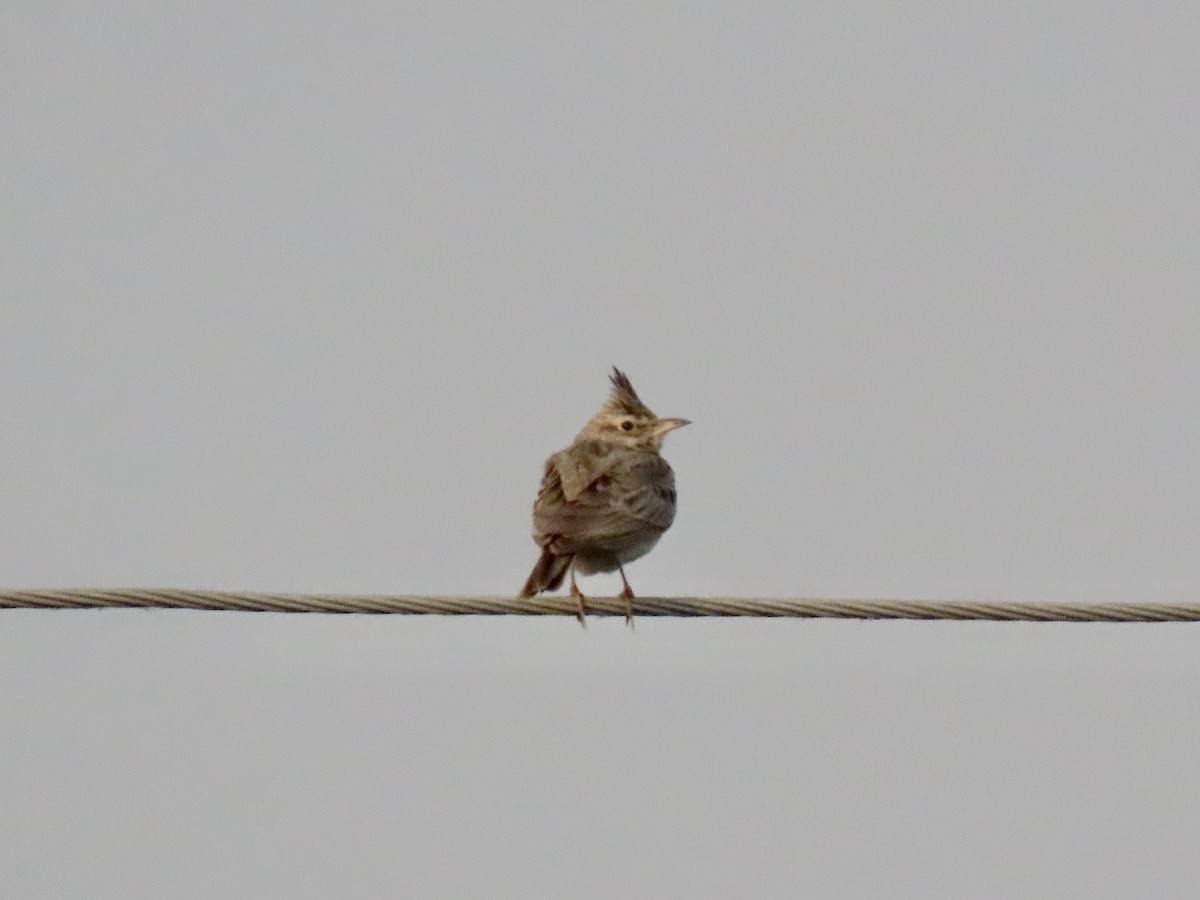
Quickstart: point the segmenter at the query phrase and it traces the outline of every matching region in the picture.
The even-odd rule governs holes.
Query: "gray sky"
[[[237,5],[9,3],[0,18],[0,467],[0,583],[10,586],[164,586],[336,592],[515,593],[535,559],[527,517],[544,457],[568,442],[605,396],[607,367],[621,365],[654,411],[695,420],[666,443],[680,488],[680,516],[656,550],[628,570],[635,590],[647,594],[1119,600],[1194,600],[1200,587],[1200,423],[1200,70],[1198,9],[1166,3],[721,6],[351,3],[278,12]],[[1195,627],[642,620],[633,636],[617,621],[377,618],[16,611],[1,613],[0,895],[25,898],[426,897],[1192,897],[1200,869],[1193,842],[1200,820],[1200,630]],[[583,589],[611,594],[620,581],[599,575]]]

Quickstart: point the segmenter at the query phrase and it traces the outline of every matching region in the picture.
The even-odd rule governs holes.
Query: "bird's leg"
[[[574,571],[572,568],[570,575],[570,595],[576,598],[578,603],[577,618],[582,627],[586,629],[586,616],[585,598],[577,586]]]
[[[623,567],[617,566],[623,582],[623,590],[619,596],[626,601],[625,619],[630,628],[634,628],[632,599],[634,599],[634,594],[629,584],[623,571]]]

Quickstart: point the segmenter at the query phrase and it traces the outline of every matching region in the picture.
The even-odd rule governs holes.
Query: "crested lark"
[[[626,602],[626,622],[632,626],[632,592],[622,566],[648,553],[675,518],[676,496],[673,470],[658,453],[667,433],[690,422],[679,418],[657,418],[640,400],[625,373],[613,368],[611,396],[567,448],[552,455],[545,464],[541,486],[533,508],[533,537],[542,552],[519,596],[528,598],[542,591],[558,589],[569,571],[571,595],[578,599],[578,620],[585,625],[585,599],[575,583],[575,574],[620,571],[624,587],[620,595]]]

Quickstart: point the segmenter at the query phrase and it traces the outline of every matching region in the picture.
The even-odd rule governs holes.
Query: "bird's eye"
[[[622,430],[628,432],[632,430],[634,426],[631,420],[626,419],[622,421],[620,426]]]

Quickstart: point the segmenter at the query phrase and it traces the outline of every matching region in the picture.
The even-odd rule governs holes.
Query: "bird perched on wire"
[[[632,592],[622,566],[647,554],[673,522],[676,509],[675,473],[659,453],[666,434],[691,422],[680,418],[658,418],[641,401],[625,373],[613,367],[611,396],[568,446],[546,460],[541,486],[533,508],[533,538],[542,551],[519,596],[529,598],[540,592],[558,590],[569,572],[571,595],[578,600],[577,618],[585,626],[585,598],[576,585],[575,574],[619,571],[624,585],[620,597],[626,600],[626,622],[633,626]]]

